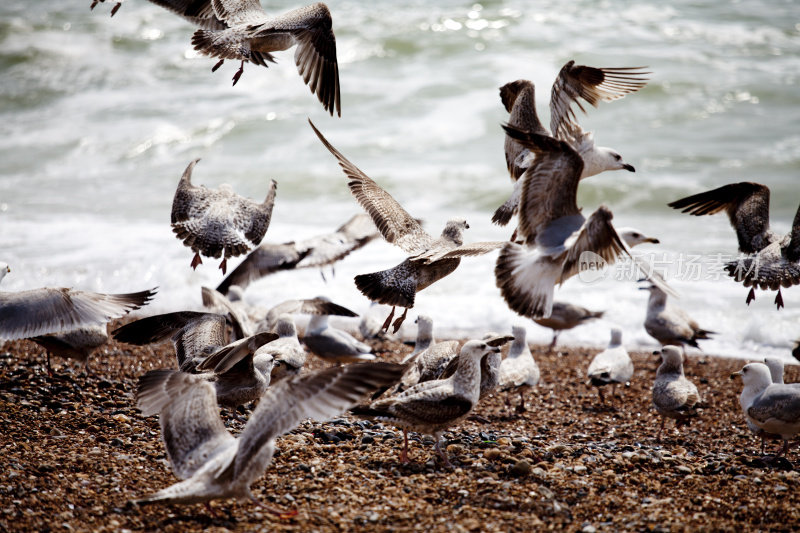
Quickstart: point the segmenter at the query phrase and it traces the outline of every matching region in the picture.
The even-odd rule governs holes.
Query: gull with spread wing
[[[275,200],[276,182],[271,180],[270,188],[264,202],[260,203],[236,194],[228,184],[223,184],[217,189],[209,189],[202,185],[196,186],[191,183],[192,172],[199,159],[195,159],[188,165],[179,182],[173,201],[171,216],[171,224],[174,232],[181,241],[195,252],[191,265],[194,270],[202,261],[199,254],[215,258],[224,257],[219,267],[225,275],[228,257],[234,257],[248,252],[262,240],[269,226]]]
[[[606,171],[624,169],[634,173],[634,167],[623,160],[620,154],[611,148],[596,146],[591,132],[584,132],[580,127],[572,107],[573,102],[585,113],[581,99],[595,107],[602,101],[608,102],[621,98],[644,87],[647,82],[641,67],[598,68],[575,64],[570,60],[561,69],[551,89],[550,110],[551,117],[550,132],[545,129],[538,117],[535,101],[535,87],[532,81],[522,79],[508,83],[500,88],[501,101],[509,114],[509,124],[515,128],[543,135],[549,135],[569,143],[579,154],[584,162],[581,179]],[[521,184],[519,180],[526,169],[535,163],[536,155],[507,134],[504,146],[506,161],[514,189],[509,199],[495,211],[492,221],[500,225],[506,225],[517,210],[521,195]]]
[[[592,252],[592,257],[610,264],[623,254],[630,256],[639,269],[655,283],[674,294],[643,260],[632,255],[629,246],[611,223],[614,214],[603,204],[586,219],[577,205],[577,190],[584,162],[578,153],[567,142],[536,133],[522,131],[509,126],[503,126],[506,132],[537,155],[538,163],[524,172],[519,215],[518,232],[524,243],[508,242],[503,245],[495,266],[496,283],[510,308],[521,315],[534,319],[550,317],[552,311],[554,287],[579,273],[582,253]]]
[[[212,500],[225,498],[248,499],[272,513],[286,516],[286,512],[274,509],[259,501],[250,491],[250,487],[264,472],[271,462],[276,438],[288,432],[308,418],[324,421],[341,413],[372,391],[397,380],[404,369],[402,365],[388,363],[356,364],[329,368],[321,371],[284,380],[266,390],[238,439],[229,433],[220,417],[214,387],[198,376],[175,371],[158,379],[149,379],[147,374],[140,380],[137,395],[137,405],[145,417],[158,414],[165,448],[174,473],[182,481],[136,501],[136,503],[207,503]]]
[[[395,245],[411,255],[399,265],[387,270],[355,277],[356,286],[368,299],[394,307],[384,323],[383,329],[388,329],[397,306],[405,307],[404,313],[393,323],[395,333],[405,319],[409,308],[413,307],[416,293],[451,273],[459,266],[462,257],[486,254],[501,247],[504,242],[483,242],[464,244],[462,232],[469,227],[465,219],[452,219],[448,221],[440,237],[436,238],[427,233],[418,221],[413,217],[388,193],[335,149],[309,120],[310,125],[324,145],[337,159],[341,168],[349,179],[348,185],[354,197],[370,216],[386,241]]]
[[[746,301],[748,305],[755,297],[755,287],[765,290],[778,291],[774,301],[778,309],[784,307],[781,290],[800,283],[800,207],[796,213],[791,230],[787,235],[779,235],[771,230],[769,222],[769,210],[770,190],[766,185],[750,182],[739,182],[677,200],[667,205],[686,213],[697,216],[716,214],[724,210],[737,234],[739,251],[747,256],[725,263],[725,269],[732,278],[750,288]]]

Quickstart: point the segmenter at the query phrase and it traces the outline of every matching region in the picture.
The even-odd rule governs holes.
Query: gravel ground
[[[741,383],[729,381],[729,374],[743,366],[741,361],[709,357],[691,360],[686,373],[697,385],[708,406],[692,425],[677,432],[669,420],[662,443],[655,442],[659,421],[649,398],[658,358],[649,353],[631,354],[637,369],[630,387],[621,387],[606,408],[598,404],[596,392],[585,385],[585,370],[595,350],[573,348],[549,354],[541,347],[532,347],[542,371],[542,383],[527,396],[528,411],[519,416],[505,404],[507,396],[516,403],[519,394],[498,392],[482,401],[474,411],[483,420],[467,421],[444,435],[454,470],[445,470],[434,453],[432,437],[412,435],[409,464],[398,463],[403,434],[398,430],[344,416],[325,424],[305,423],[279,440],[275,460],[252,488],[261,501],[299,512],[294,518],[278,519],[249,502],[217,501],[208,509],[202,505],[140,507],[127,502],[176,482],[167,463],[156,417],[142,418],[133,404],[136,379],[148,369],[174,366],[171,344],[140,348],[112,342],[91,358],[89,376],[75,364],[53,358],[54,377],[48,377],[41,348],[29,341],[17,341],[0,347],[0,408],[3,467],[0,473],[0,529],[10,531],[138,531],[249,530],[280,531],[525,531],[551,529],[576,531],[795,530],[800,526],[800,473],[793,465],[798,455],[770,463],[762,460],[757,439],[747,431],[737,402]],[[376,345],[384,360],[398,360],[411,349],[395,342]],[[231,431],[239,432],[249,410],[223,414]],[[787,382],[799,380],[798,366],[787,367]],[[312,358],[310,368],[321,368],[325,364]]]

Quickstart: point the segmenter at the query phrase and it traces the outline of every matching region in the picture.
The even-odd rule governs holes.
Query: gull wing
[[[337,159],[341,168],[350,180],[348,184],[352,194],[369,215],[386,241],[396,245],[408,253],[414,255],[424,252],[433,244],[434,240],[422,227],[418,221],[404,210],[400,204],[387,192],[348,160],[330,144],[309,119],[309,123],[323,144]]]

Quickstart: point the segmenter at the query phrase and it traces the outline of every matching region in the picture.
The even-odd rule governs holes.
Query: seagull
[[[768,357],[764,359],[764,364],[768,367],[772,383],[783,384],[784,362],[780,359]],[[777,440],[783,438],[779,435],[773,434],[766,432],[746,417],[746,423],[748,428],[757,436],[761,439],[761,452],[763,456],[765,453],[766,440]],[[731,377],[733,378],[739,375],[734,373]],[[797,383],[792,385],[796,387],[800,387]]]
[[[137,405],[144,416],[158,415],[165,447],[173,472],[182,481],[134,502],[139,504],[158,503],[206,503],[216,499],[248,499],[272,513],[284,517],[295,514],[274,509],[257,500],[250,490],[252,483],[262,476],[273,456],[276,438],[288,432],[308,418],[323,421],[339,414],[376,388],[396,380],[404,368],[400,365],[385,363],[362,363],[331,368],[281,381],[265,391],[244,429],[238,438],[229,433],[220,417],[214,387],[199,376],[175,371],[151,380],[145,375],[140,381],[137,393]]]
[[[550,317],[534,319],[534,322],[539,325],[553,330],[553,339],[549,346],[549,351],[552,351],[556,345],[557,339],[562,330],[570,329],[589,321],[596,319],[602,318],[604,311],[591,311],[583,307],[565,302],[557,301],[553,301]]]
[[[310,351],[322,359],[338,363],[373,360],[377,357],[372,353],[372,348],[368,345],[361,342],[345,331],[328,325],[328,315],[313,315],[310,320],[303,341]]]
[[[278,318],[275,329],[278,339],[270,342],[261,348],[274,358],[274,366],[271,373],[272,382],[276,382],[299,374],[308,356],[307,350],[303,347],[299,341],[294,320],[290,314],[282,314]]]
[[[464,218],[450,219],[438,239],[428,234],[417,220],[407,213],[394,198],[335,149],[309,120],[310,125],[323,144],[337,159],[341,168],[350,180],[348,185],[353,196],[368,213],[386,241],[396,245],[411,255],[398,265],[387,270],[355,277],[356,287],[371,300],[394,306],[382,329],[388,329],[393,317],[396,306],[404,307],[405,311],[393,324],[395,334],[405,319],[409,308],[413,307],[416,293],[451,273],[459,266],[462,257],[486,254],[502,246],[503,242],[483,242],[463,244],[462,232],[470,227]]]
[[[579,179],[592,176],[604,171],[624,169],[635,173],[634,167],[623,160],[620,154],[610,148],[595,146],[592,132],[584,132],[577,123],[576,117],[571,107],[574,102],[585,113],[581,98],[596,108],[600,101],[612,101],[623,97],[644,87],[647,82],[641,67],[603,68],[575,65],[574,61],[569,61],[562,67],[551,89],[550,110],[551,117],[550,132],[545,129],[538,117],[535,101],[535,86],[531,81],[522,79],[508,83],[500,88],[500,98],[509,115],[509,124],[518,129],[566,141],[576,150],[585,163]],[[506,136],[504,145],[506,162],[514,188],[512,195],[493,215],[492,221],[500,225],[506,225],[518,208],[521,195],[521,184],[519,180],[526,169],[535,164],[536,155],[512,137]]]
[[[221,58],[211,71],[216,71],[226,59],[242,61],[240,67],[233,78],[233,85],[237,83],[242,74],[245,61],[268,68],[267,62],[276,62],[271,52],[284,51],[296,45],[295,61],[300,75],[328,112],[341,117],[340,88],[335,36],[332,29],[331,13],[325,3],[316,3],[270,18],[257,0],[213,0],[214,16],[226,25],[225,29],[197,29],[192,38],[194,49],[207,56]]]
[[[662,346],[671,345],[681,345],[699,348],[697,341],[710,339],[709,335],[715,334],[715,332],[701,328],[696,321],[689,316],[685,311],[668,300],[667,293],[657,286],[651,285],[639,289],[650,291],[646,318],[644,324],[645,329],[649,335],[660,342]]]
[[[451,464],[441,447],[441,437],[446,429],[467,417],[479,400],[480,394],[480,361],[490,352],[499,353],[500,348],[479,340],[472,340],[464,344],[457,359],[458,363],[455,372],[447,378],[422,382],[394,395],[380,398],[369,405],[353,407],[350,412],[356,416],[394,425],[402,429],[404,437],[404,446],[400,456],[400,462],[408,462],[408,447],[407,430],[416,431],[433,435],[436,441],[435,449],[446,466],[452,468]]]
[[[419,315],[416,320],[418,327],[416,340],[413,351],[404,358],[403,362],[426,350],[433,345],[436,344],[433,334],[433,319],[427,315]]]
[[[501,390],[518,389],[520,396],[520,402],[516,408],[517,412],[525,412],[525,390],[538,384],[540,377],[540,370],[531,352],[527,342],[527,330],[521,326],[512,326],[512,332],[514,339],[505,358],[501,363],[499,369],[499,386]]]
[[[772,382],[769,369],[764,363],[749,363],[743,367],[741,371],[731,374],[732,378],[741,377],[744,386],[740,398],[740,404],[749,427],[756,426],[768,434],[780,435],[783,440],[783,446],[775,457],[785,455],[789,448],[789,440],[800,432],[800,387]]]
[[[53,288],[45,287],[14,292],[0,291],[0,340],[13,340],[66,332],[78,328],[104,324],[114,318],[118,318],[149,303],[158,288],[134,293],[120,294],[108,294],[77,290],[69,288]],[[7,263],[0,262],[0,282],[11,270]]]
[[[616,384],[629,382],[633,375],[634,369],[633,363],[626,349],[622,344],[622,330],[618,328],[612,328],[610,342],[607,349],[595,355],[588,368],[587,375],[592,386],[598,387],[598,393],[601,403],[605,403],[602,386],[612,384],[612,398],[615,394]]]
[[[700,398],[696,386],[685,377],[682,364],[683,356],[681,348],[677,346],[663,346],[661,354],[663,360],[656,373],[656,377],[652,391],[653,404],[658,412],[662,417],[661,425],[656,440],[660,442],[667,417],[676,419],[676,428],[684,425],[689,425],[691,418],[697,416],[696,410],[699,406]]]
[[[790,233],[782,236],[772,232],[769,223],[769,208],[770,190],[766,185],[750,182],[741,182],[723,186],[709,191],[690,196],[671,202],[668,206],[696,216],[715,214],[724,210],[737,234],[739,252],[746,256],[725,264],[725,269],[732,278],[750,288],[746,301],[748,305],[755,297],[755,287],[765,290],[778,291],[774,301],[778,309],[784,307],[781,291],[781,287],[787,288],[800,283],[800,207],[796,213]]]
[[[269,191],[264,202],[260,204],[250,199],[237,195],[228,184],[223,184],[217,189],[209,189],[204,186],[194,186],[191,182],[191,177],[194,167],[200,159],[196,159],[188,165],[179,182],[173,201],[171,219],[173,231],[184,244],[195,252],[191,265],[194,270],[202,261],[199,254],[216,258],[224,255],[219,267],[225,275],[228,257],[233,257],[246,253],[253,247],[259,245],[269,226],[275,199],[276,182],[272,179]]]
[[[292,299],[284,301],[276,305],[269,309],[264,319],[257,327],[257,331],[273,331],[277,324],[278,318],[284,314],[308,314],[314,316],[324,315],[328,316],[332,315],[348,317],[358,317],[357,313],[341,305],[331,302],[329,298],[322,296],[309,299]]]
[[[147,317],[117,328],[111,333],[117,341],[138,345],[143,345],[161,341],[170,338],[175,348],[179,370],[188,373],[199,373],[203,379],[214,383],[217,399],[221,405],[235,407],[257,400],[269,384],[273,363],[273,356],[263,346],[279,337],[274,333],[260,333],[231,342],[227,340],[227,318],[221,314],[189,311],[181,311]]]
[[[630,256],[639,269],[654,282],[671,291],[658,275],[650,275],[651,269],[644,260],[632,255],[629,247],[611,223],[614,214],[603,204],[586,219],[577,205],[576,198],[579,180],[584,164],[580,156],[568,143],[551,137],[503,126],[508,134],[537,155],[538,163],[527,170],[521,178],[523,185],[520,203],[518,233],[524,243],[506,242],[501,249],[495,268],[496,283],[509,307],[520,315],[534,319],[550,317],[552,311],[554,286],[562,283],[579,272],[587,256],[594,261],[612,262],[624,254]]]
[[[287,242],[282,244],[263,243],[246,257],[223,281],[216,289],[225,295],[233,284],[245,289],[251,282],[268,275],[283,270],[318,267],[322,274],[322,267],[330,265],[332,269],[334,264],[378,237],[379,234],[368,214],[361,213],[354,216],[333,232],[312,237],[304,240]]]
[[[89,356],[98,348],[108,342],[107,324],[82,327],[61,333],[57,333],[29,338],[46,349],[47,357],[47,364],[48,372],[52,374],[50,360],[51,354],[64,358],[72,359],[83,363],[84,369],[88,374],[89,368]]]

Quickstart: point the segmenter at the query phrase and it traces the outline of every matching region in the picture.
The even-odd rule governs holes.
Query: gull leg
[[[453,465],[450,462],[446,454],[441,447],[441,435],[436,435],[437,439],[435,445],[435,449],[443,461],[444,465],[449,469],[453,469]]]
[[[755,298],[755,294],[754,287],[751,287],[751,288],[746,299],[746,304],[749,305]]]
[[[603,391],[602,387],[598,387],[598,393],[599,399],[601,404],[605,406],[605,400]]]
[[[222,271],[223,275],[227,274],[226,273],[227,263],[227,259],[225,256],[219,266],[219,267]]]
[[[242,60],[240,66],[240,67],[234,75],[232,79],[234,87],[239,80],[243,73],[243,71],[245,60]]]
[[[214,72],[220,68],[224,62],[225,60],[223,59],[221,59],[213,66],[211,71]]]
[[[288,511],[279,509],[268,505],[262,502],[255,497],[251,493],[250,497],[252,502],[263,509],[281,519],[286,519],[297,515],[299,510],[295,509]]]
[[[388,329],[395,312],[395,306],[393,306],[391,311],[389,315],[384,322],[382,327],[382,331],[387,331]]]
[[[784,304],[780,288],[779,288],[775,299],[775,303],[777,307],[777,309],[780,309],[784,307]]]
[[[405,309],[402,315],[396,319],[394,323],[393,324],[393,333],[397,333],[397,332],[404,321],[406,319],[408,308],[405,308]]]
[[[408,454],[408,443],[407,430],[403,428],[404,445],[400,455],[400,463],[409,463]]]
[[[196,270],[197,266],[203,263],[202,262],[200,255],[196,252],[193,258],[191,263],[191,267],[195,270]]]
[[[548,348],[548,352],[552,352],[556,346],[557,340],[559,333],[556,331],[554,331],[554,335],[551,343]]]
[[[320,270],[320,274],[322,278],[323,282],[327,283],[327,280],[325,276],[324,270],[321,267]]]
[[[90,6],[90,10],[93,10],[97,4],[98,4],[100,0],[93,0]]]
[[[519,389],[520,395],[520,402],[515,409],[517,413],[522,413],[526,411],[525,402],[524,392],[522,388]]]
[[[110,16],[113,17],[120,8],[122,4],[122,2],[117,2],[111,11]]]
[[[659,430],[656,438],[657,442],[661,442],[661,436],[665,426],[666,418],[662,416],[662,418]]]

